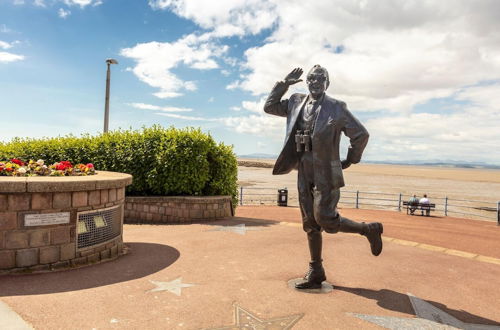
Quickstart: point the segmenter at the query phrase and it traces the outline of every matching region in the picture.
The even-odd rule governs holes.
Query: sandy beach
[[[379,203],[393,204],[396,209],[400,192],[404,201],[414,194],[421,196],[426,193],[435,204],[444,204],[444,200],[448,196],[451,205],[468,205],[476,207],[496,208],[496,204],[500,199],[500,170],[424,166],[367,164],[361,163],[352,166],[343,172],[346,184],[342,191],[345,199],[340,202],[348,207],[346,201],[347,197],[354,198],[356,191],[384,194],[379,196],[384,199],[394,200],[394,203],[388,201]],[[248,197],[253,193],[265,193],[269,194],[268,198],[275,201],[276,189],[287,187],[289,191],[290,206],[298,205],[296,188],[297,182],[297,171],[293,171],[289,174],[272,176],[272,166],[275,160],[265,159],[241,159],[239,164],[252,166],[238,166],[238,173],[239,184],[244,187]],[[493,216],[491,211],[485,215]],[[372,193],[372,197],[377,195]],[[461,201],[468,200],[473,202]]]

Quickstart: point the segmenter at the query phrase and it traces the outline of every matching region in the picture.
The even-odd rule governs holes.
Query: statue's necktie
[[[306,108],[305,117],[306,121],[309,121],[314,115],[315,114],[316,102],[315,100],[312,100],[307,103]]]

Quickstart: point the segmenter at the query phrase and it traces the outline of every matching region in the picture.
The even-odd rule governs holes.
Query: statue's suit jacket
[[[369,135],[365,128],[351,113],[344,102],[331,98],[325,94],[322,101],[318,106],[315,124],[312,136],[313,170],[317,189],[321,190],[338,189],[344,186],[344,182],[339,153],[340,138],[342,132],[351,139],[346,159],[351,163],[358,163],[361,159],[362,153],[368,141]],[[286,134],[284,146],[274,166],[273,174],[285,174],[298,167],[300,155],[296,150],[295,140],[294,136],[297,128],[297,120],[308,98],[305,94],[293,94],[289,99],[281,100],[289,87],[282,81],[276,83],[265,103],[264,110],[267,113],[287,118]]]

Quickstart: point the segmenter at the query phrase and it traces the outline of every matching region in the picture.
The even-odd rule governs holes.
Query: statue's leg
[[[344,217],[341,217],[339,213],[340,221],[340,232],[352,233],[356,233],[363,234],[367,225],[363,222],[356,222]]]
[[[310,254],[311,259],[311,263],[317,264],[320,265],[322,264],[322,235],[320,231],[313,231],[307,233],[308,243]]]
[[[296,284],[296,289],[308,289],[321,287],[321,283],[326,280],[324,269],[322,265],[322,229],[315,220],[313,209],[314,205],[313,194],[312,195],[313,184],[312,159],[304,159],[299,166],[298,180],[299,202],[302,216],[303,228],[307,235],[308,239],[308,245],[311,258],[308,271],[304,277],[305,282]]]
[[[340,198],[340,194],[338,189],[332,189],[326,186],[316,185],[313,190],[314,208],[314,216],[319,225],[328,233],[337,233],[340,229],[340,219],[341,219],[337,210],[337,204]]]
[[[313,202],[312,201],[312,195],[309,189],[309,193],[299,193],[299,199],[300,207],[302,218],[303,230],[307,233],[308,243],[311,259],[311,263],[316,263],[321,264],[322,260],[322,237],[321,228],[315,221],[312,209]]]
[[[337,210],[337,204],[340,198],[340,190],[320,189],[315,188],[313,192],[314,196],[315,209],[315,219],[324,230],[329,233],[345,232],[350,233],[357,233],[366,237],[370,243],[372,255],[378,256],[381,252],[383,246],[381,236],[383,232],[383,227],[381,223],[377,222],[370,223],[356,222],[344,217],[341,217]]]
[[[361,222],[356,222],[344,217],[340,217],[339,214],[340,220],[340,231],[350,233],[358,233],[366,237],[370,243],[371,251],[373,255],[378,256],[382,252],[383,244],[381,236],[383,232],[383,227],[382,223],[376,222],[369,223]]]

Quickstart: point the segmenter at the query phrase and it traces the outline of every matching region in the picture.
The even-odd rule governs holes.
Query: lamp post
[[[109,104],[110,84],[110,65],[113,64],[118,64],[118,61],[110,58],[106,60],[107,67],[106,88],[105,105],[104,126],[104,133],[108,133],[109,119]]]

